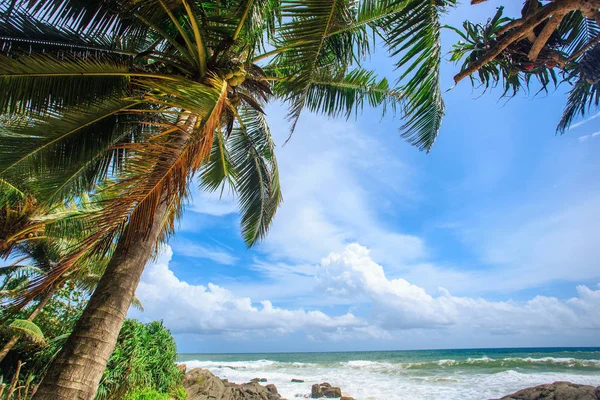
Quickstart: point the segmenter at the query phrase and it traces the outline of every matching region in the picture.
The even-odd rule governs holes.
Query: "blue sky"
[[[535,98],[521,94],[509,101],[499,98],[499,90],[483,95],[464,81],[445,94],[447,113],[434,149],[428,156],[402,141],[397,130],[402,121],[369,108],[355,120],[345,121],[304,113],[291,142],[282,146],[289,132],[285,107],[278,103],[267,107],[268,117],[276,142],[284,199],[269,236],[254,249],[246,249],[241,239],[235,198],[196,192],[180,223],[178,233],[145,272],[137,293],[146,311],[131,310],[130,315],[145,321],[162,319],[176,337],[180,352],[242,352],[359,350],[476,347],[555,346],[600,346],[600,247],[596,243],[600,233],[600,183],[597,178],[600,166],[600,114],[593,112],[561,137],[555,135],[567,87]],[[498,1],[476,7],[464,4],[447,16],[445,22],[456,25],[466,18],[482,21],[493,14]],[[379,55],[370,62],[381,74],[394,76],[389,59]],[[442,87],[449,90],[458,67],[444,62]],[[448,45],[456,38],[446,30],[443,42]],[[517,3],[509,13],[519,12]]]

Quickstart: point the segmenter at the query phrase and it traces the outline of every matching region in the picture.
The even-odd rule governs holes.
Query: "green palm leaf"
[[[574,85],[569,94],[565,108],[561,119],[557,128],[557,133],[564,133],[569,127],[574,119],[578,116],[584,116],[593,107],[598,108],[600,105],[600,45],[596,45],[583,56],[577,65],[571,72],[571,78],[576,79]]]
[[[365,103],[372,107],[381,107],[384,114],[389,106],[395,112],[398,106],[402,106],[403,96],[399,90],[391,89],[386,78],[380,79],[376,77],[375,72],[357,68],[345,74],[340,74],[332,79],[325,75],[321,81],[317,75],[310,87],[307,96],[307,108],[314,112],[321,112],[331,116],[337,116],[342,115],[348,118],[353,114],[358,114],[363,108]]]
[[[278,46],[289,50],[284,53],[277,55],[269,66],[271,70],[278,72],[286,84],[274,85],[274,91],[290,103],[289,117],[292,122],[292,132],[306,104],[309,90],[317,75],[321,76],[328,72],[333,75],[360,57],[354,52],[363,37],[358,30],[342,31],[338,34],[330,35],[353,22],[352,10],[344,0],[307,0],[301,1],[283,0],[281,8],[282,17],[288,21],[282,26],[280,34],[282,39]]]
[[[455,0],[445,0],[439,6],[437,1],[412,0],[405,2],[405,6],[401,11],[394,13],[379,23],[386,44],[394,57],[400,57],[395,66],[403,71],[400,81],[408,78],[407,82],[400,87],[407,99],[406,112],[408,119],[401,129],[402,136],[419,149],[429,151],[436,140],[444,113],[444,104],[442,99],[439,76],[441,57],[440,29],[439,14],[447,7],[455,5]]]
[[[30,321],[21,319],[17,319],[12,321],[8,328],[14,331],[25,335],[33,341],[37,343],[43,343],[45,340],[43,333],[39,327],[34,323]]]
[[[252,245],[265,236],[273,219],[276,210],[282,199],[280,188],[278,170],[274,152],[274,144],[271,138],[270,131],[262,113],[248,107],[240,110],[238,122],[239,126],[233,130],[229,146],[232,163],[236,172],[235,189],[238,195],[241,216],[242,234],[247,244]]]
[[[17,58],[5,56],[0,56],[0,90],[4,94],[0,99],[0,114],[13,113],[23,114],[28,113],[42,114],[48,110],[71,105],[77,105],[81,106],[92,101],[113,96],[123,96],[127,82],[128,68],[124,65],[107,60],[83,58],[79,59],[60,59],[44,55]]]
[[[81,189],[90,187],[99,178],[106,176],[110,162],[115,154],[109,150],[125,136],[132,136],[132,126],[126,123],[127,118],[117,115],[138,103],[134,101],[118,100],[105,100],[85,108],[74,108],[62,114],[57,114],[39,121],[30,121],[23,125],[0,130],[0,175],[19,188],[27,188],[40,196],[39,200],[55,199],[64,195],[77,192]],[[35,176],[44,176],[43,180],[28,179],[31,174]]]

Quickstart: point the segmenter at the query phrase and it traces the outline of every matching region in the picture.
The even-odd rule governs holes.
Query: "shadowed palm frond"
[[[307,97],[307,108],[314,112],[320,112],[334,117],[341,116],[348,118],[353,114],[357,115],[363,108],[365,104],[371,107],[381,107],[384,116],[389,106],[394,113],[402,105],[403,99],[401,91],[391,88],[386,78],[378,79],[373,71],[357,68],[345,74],[330,78],[325,75],[321,81],[317,75],[309,90]]]
[[[13,126],[9,129],[0,129],[0,175],[20,188],[27,188],[32,193],[36,193],[40,196],[39,200],[53,200],[63,195],[76,193],[79,189],[88,188],[99,178],[106,176],[110,162],[114,154],[109,151],[113,145],[121,140],[124,135],[131,135],[129,126],[124,121],[120,121],[118,114],[138,104],[136,101],[118,100],[105,100],[85,108],[79,108],[38,121],[29,120],[24,126]],[[43,181],[28,179],[30,175],[45,176]]]
[[[308,92],[318,73],[322,79],[324,72],[337,73],[361,57],[354,51],[361,46],[363,37],[358,29],[347,31],[332,35],[335,31],[340,30],[353,22],[353,10],[349,8],[344,0],[308,0],[304,1],[282,0],[281,12],[285,22],[280,30],[281,41],[277,46],[289,50],[276,56],[269,65],[270,69],[277,70],[284,80],[285,84],[275,84],[274,92],[290,103],[289,117],[292,122],[292,133],[306,103]]]
[[[229,150],[235,171],[235,188],[239,201],[241,212],[242,235],[247,244],[251,246],[265,236],[278,206],[282,201],[277,164],[274,152],[274,146],[269,129],[263,114],[249,107],[239,109],[238,126],[233,130],[230,140]]]
[[[127,66],[110,61],[103,61],[99,59],[60,59],[44,55],[21,57],[14,58],[0,55],[0,90],[4,94],[0,99],[0,114],[43,114],[47,111],[66,106],[76,105],[81,106],[91,102],[110,97],[119,97],[125,95],[128,71]]]
[[[600,45],[597,45],[585,54],[581,59],[577,65],[571,72],[571,76],[575,81],[573,88],[570,90],[566,105],[562,116],[557,128],[557,132],[562,134],[566,131],[577,116],[585,116],[589,109],[600,107]]]
[[[399,58],[395,66],[403,72],[399,82],[408,79],[400,88],[406,98],[406,107],[405,111],[407,120],[401,129],[402,135],[410,143],[422,150],[429,151],[436,140],[444,113],[444,104],[442,98],[439,77],[441,57],[440,26],[440,13],[456,4],[455,0],[445,0],[441,3],[434,1],[411,0],[405,3],[405,7],[401,11],[394,13],[380,23],[380,27],[386,44],[392,56]]]

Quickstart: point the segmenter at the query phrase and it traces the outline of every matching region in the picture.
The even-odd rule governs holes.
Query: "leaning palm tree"
[[[79,323],[37,391],[37,399],[92,399],[145,265],[157,247],[171,232],[194,176],[199,174],[202,187],[212,191],[227,183],[236,190],[240,205],[243,238],[250,246],[265,235],[281,198],[274,150],[263,108],[267,100],[277,98],[289,103],[292,131],[304,109],[333,116],[354,114],[366,105],[400,110],[406,117],[401,134],[421,149],[429,150],[435,141],[444,111],[439,82],[439,14],[455,1],[387,0],[201,0],[14,0],[0,7],[5,21],[0,26],[0,90],[0,114],[7,120],[0,144],[0,183],[8,187],[24,187],[45,205],[76,198],[102,181],[104,186],[91,194],[102,206],[102,211],[82,213],[62,222],[44,225],[55,234],[76,227],[87,236],[39,280],[34,281],[16,302],[22,305],[57,281],[86,258],[102,255],[116,242],[115,252]],[[376,48],[383,48],[393,56],[401,73],[397,87],[359,66]]]
[[[502,7],[484,25],[465,21],[462,29],[452,28],[460,35],[460,40],[451,51],[454,62],[464,59],[461,70],[454,78],[457,83],[468,76],[473,84],[480,84],[487,88],[502,85],[505,95],[515,96],[520,90],[528,90],[533,82],[537,83],[534,87],[540,91],[548,91],[549,87],[565,83],[571,86],[566,106],[557,128],[557,133],[564,133],[578,115],[584,116],[590,109],[600,107],[600,0],[557,0],[544,4],[537,0],[525,0],[520,18],[511,18],[504,16]],[[472,4],[481,3],[486,0],[472,0]]]

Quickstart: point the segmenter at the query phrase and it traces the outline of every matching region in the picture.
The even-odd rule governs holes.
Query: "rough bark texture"
[[[133,298],[144,268],[152,253],[154,246],[159,235],[166,212],[166,205],[162,204],[157,208],[151,229],[146,236],[127,249],[120,242],[115,251],[114,255],[73,332],[41,383],[33,399],[38,400],[90,400],[94,399],[101,377],[116,343],[120,331]]]
[[[43,309],[47,303],[58,289],[60,286],[60,284],[54,286],[47,291],[32,313],[31,313],[26,320],[32,322]],[[2,361],[18,341],[21,337],[18,335],[14,335],[5,345],[0,352],[0,362]]]

